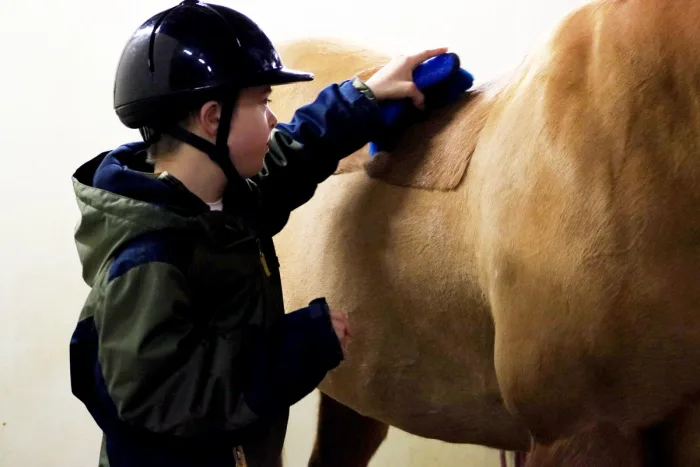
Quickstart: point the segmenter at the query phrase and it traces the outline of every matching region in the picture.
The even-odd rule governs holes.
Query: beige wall
[[[111,109],[112,79],[118,56],[129,34],[148,16],[173,4],[164,0],[3,0],[0,4],[0,124],[2,225],[0,258],[0,467],[94,467],[100,437],[89,417],[69,392],[68,341],[87,290],[81,279],[72,234],[78,214],[69,178],[76,166],[98,152],[138,137],[137,133],[121,128]],[[582,0],[500,0],[456,2],[452,0],[373,0],[366,2],[323,0],[220,0],[225,4],[237,7],[258,21],[276,41],[306,34],[341,37],[373,44],[393,52],[409,52],[421,47],[446,44],[461,55],[464,65],[482,80],[511,68],[559,16]],[[485,466],[496,465],[497,453],[479,448],[449,446],[392,432],[373,465],[378,466]],[[311,445],[315,394],[294,409],[287,451],[289,465],[302,466]]]

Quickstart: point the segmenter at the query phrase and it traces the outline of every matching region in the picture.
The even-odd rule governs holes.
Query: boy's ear
[[[200,107],[199,111],[196,113],[194,122],[204,133],[205,137],[216,139],[217,131],[221,116],[222,107],[217,101],[208,101]]]

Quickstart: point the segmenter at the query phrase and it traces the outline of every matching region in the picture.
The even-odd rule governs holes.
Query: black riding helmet
[[[227,140],[236,98],[242,88],[265,85],[276,85],[313,80],[313,74],[286,69],[268,36],[251,19],[232,9],[195,0],[185,0],[177,6],[157,14],[140,26],[124,48],[117,70],[114,91],[114,107],[121,122],[129,128],[139,128],[146,142],[150,142],[161,133],[166,133],[205,152],[221,167],[230,182],[238,175],[230,160]],[[218,100],[223,106],[216,146],[176,125],[186,113],[209,100]]]

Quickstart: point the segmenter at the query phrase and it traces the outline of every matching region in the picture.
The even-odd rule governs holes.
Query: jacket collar
[[[103,153],[87,163],[76,171],[75,177],[82,183],[123,196],[157,205],[186,217],[193,217],[208,213],[210,210],[208,205],[193,193],[178,178],[166,173],[156,176],[153,172],[153,165],[147,162],[146,143],[137,142],[123,145],[112,151]],[[256,193],[247,181],[240,181],[227,187],[224,197],[224,214],[254,217],[260,202]]]

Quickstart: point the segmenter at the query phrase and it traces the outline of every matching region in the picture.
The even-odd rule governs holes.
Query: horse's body
[[[318,294],[349,313],[356,335],[345,362],[324,381],[320,432],[314,462],[318,465],[360,465],[370,457],[391,425],[420,436],[511,450],[528,450],[532,434],[534,465],[609,465],[639,465],[648,457],[649,435],[662,444],[667,459],[694,457],[695,411],[683,408],[700,392],[700,127],[700,3],[689,0],[605,0],[590,4],[567,17],[548,43],[496,87],[473,91],[461,101],[411,129],[394,152],[369,159],[365,149],[344,160],[339,173],[322,184],[311,201],[294,212],[287,227],[276,237],[288,309],[296,309]],[[317,41],[302,41],[280,48],[287,65],[316,72],[317,82],[279,88],[276,95],[278,117],[288,118],[294,108],[310,101],[319,89],[387,61],[383,55]],[[664,436],[676,432],[672,444]]]

